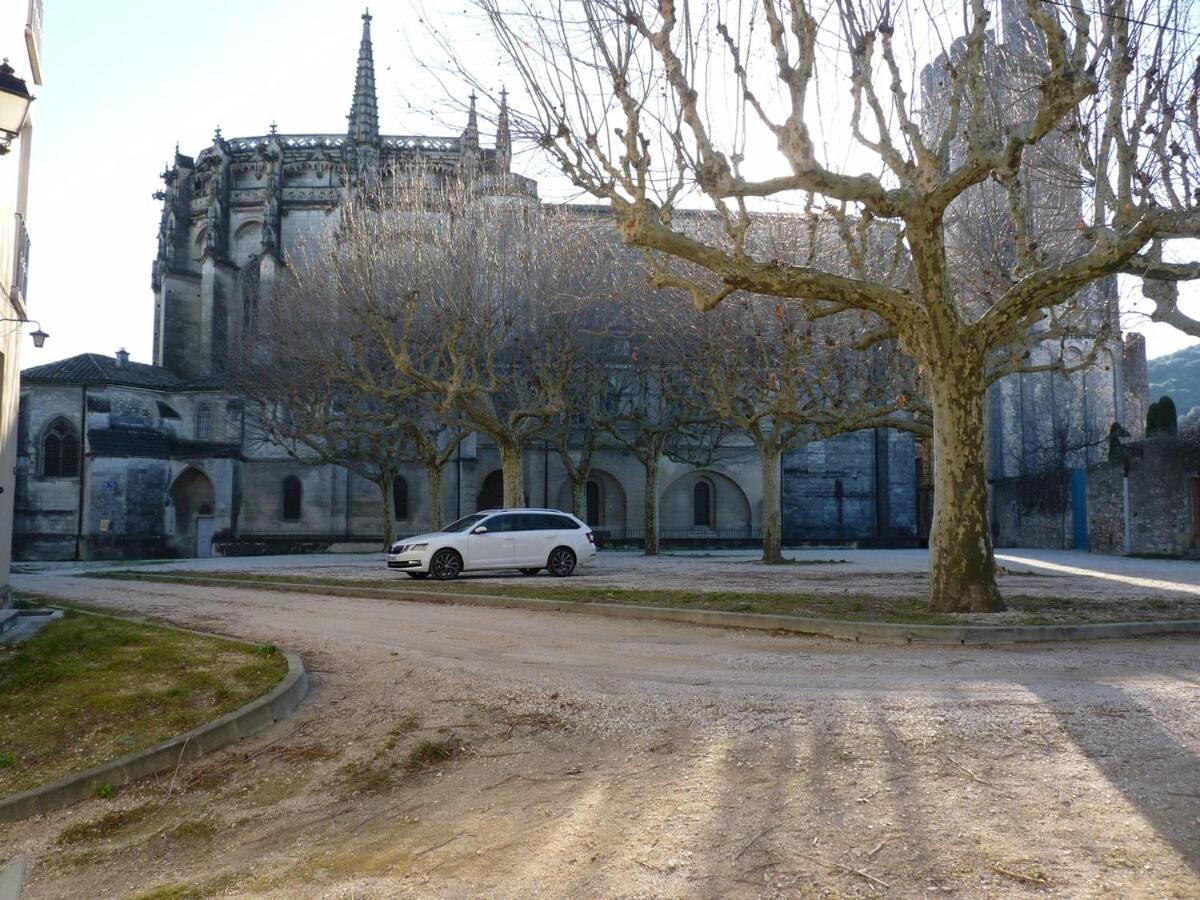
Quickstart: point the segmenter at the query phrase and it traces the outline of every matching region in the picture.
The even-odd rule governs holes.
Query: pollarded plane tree
[[[347,385],[343,366],[345,345],[350,338],[339,315],[325,301],[327,294],[306,292],[315,282],[288,278],[271,309],[273,338],[270,351],[246,358],[233,370],[237,384],[250,406],[249,438],[252,445],[285,452],[291,458],[306,465],[336,464],[373,483],[379,489],[385,527],[385,547],[396,532],[393,498],[394,479],[399,468],[414,457],[414,446],[405,413]]]
[[[404,398],[414,386],[436,399],[442,421],[455,418],[494,441],[501,459],[505,506],[524,506],[523,455],[526,445],[541,434],[550,420],[562,411],[578,348],[572,317],[579,281],[595,254],[595,244],[574,219],[516,198],[479,198],[468,181],[449,176],[416,174],[398,179],[380,189],[376,197],[345,209],[334,255],[339,308],[359,327],[360,372],[384,371],[384,376],[363,375],[353,385],[383,401]]]
[[[645,556],[658,555],[660,538],[659,496],[661,463],[664,457],[692,465],[709,465],[716,457],[729,431],[719,412],[701,400],[688,370],[702,347],[691,326],[691,319],[674,294],[650,292],[644,278],[630,284],[610,310],[606,387],[592,413],[614,447],[637,460],[643,469],[643,546]]]
[[[807,0],[573,0],[477,0],[524,83],[529,105],[516,120],[575,185],[611,205],[622,239],[650,253],[658,283],[687,288],[700,309],[712,309],[737,289],[801,302],[812,316],[854,309],[875,316],[926,377],[933,420],[935,511],[930,540],[931,606],[942,611],[1001,610],[986,505],[983,397],[997,368],[1009,368],[1099,280],[1119,274],[1143,277],[1152,287],[1200,276],[1197,262],[1164,262],[1160,245],[1200,235],[1200,126],[1197,122],[1197,30],[1191,5],[1161,0],[978,0],[943,8],[855,0],[817,5]],[[814,210],[852,222],[887,221],[901,242],[908,264],[889,279],[854,267],[847,273],[764,257],[753,252],[753,207],[774,202]],[[994,195],[1014,250],[986,292],[973,283],[952,226],[982,195]],[[721,241],[697,239],[678,226],[676,211],[698,194],[710,203],[726,232]],[[1080,190],[1077,218],[1070,229],[1061,228],[1061,206],[1037,169],[1050,157]],[[717,276],[715,290],[693,277],[697,267]]]
[[[768,297],[732,298],[712,313],[693,315],[701,349],[687,363],[695,398],[753,444],[759,454],[763,488],[762,524],[763,562],[783,563],[780,472],[783,452],[819,440],[867,428],[897,428],[923,435],[930,433],[927,411],[920,393],[914,366],[896,355],[894,346],[881,342],[864,349],[854,349],[855,337],[865,332],[859,318],[849,313],[814,321],[805,318],[801,309]]]

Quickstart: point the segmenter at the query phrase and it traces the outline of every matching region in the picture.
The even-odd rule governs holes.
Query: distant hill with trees
[[[1148,369],[1150,388],[1150,398],[1153,402],[1165,395],[1170,395],[1178,412],[1179,425],[1200,424],[1200,343],[1164,356],[1149,360]]]

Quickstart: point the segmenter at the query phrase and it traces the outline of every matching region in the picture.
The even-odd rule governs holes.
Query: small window
[[[586,484],[586,501],[585,518],[588,525],[596,525],[600,524],[600,520],[602,508],[600,484],[594,480],[589,480]]]
[[[302,507],[302,483],[296,476],[289,476],[283,480],[283,519],[287,521],[297,521],[301,519]]]
[[[66,419],[60,418],[53,421],[45,433],[42,442],[41,474],[46,477],[77,477],[79,473],[79,458],[80,446],[78,437],[74,429]]]
[[[712,506],[711,485],[706,481],[698,481],[693,490],[693,527],[712,528]]]
[[[408,487],[407,482],[402,476],[395,476],[393,482],[392,488],[394,517],[398,520],[405,520],[409,518],[408,499]]]
[[[202,404],[197,407],[195,415],[195,438],[198,440],[207,440],[211,438],[211,410],[207,404]]]

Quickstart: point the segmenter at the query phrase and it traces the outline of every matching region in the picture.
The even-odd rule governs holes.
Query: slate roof
[[[91,353],[85,353],[59,361],[23,370],[21,374],[22,384],[87,384],[120,386],[171,391],[196,390],[217,390],[225,386],[212,377],[183,378],[162,367],[131,362],[119,367],[114,356]]]
[[[152,459],[181,458],[221,458],[238,456],[241,447],[237,444],[183,440],[149,428],[117,428],[113,429],[89,429],[88,434],[88,453],[95,457],[118,457]]]

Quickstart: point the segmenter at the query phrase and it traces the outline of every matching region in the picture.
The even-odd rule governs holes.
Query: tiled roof
[[[55,362],[26,369],[20,374],[24,384],[40,383],[112,385],[172,391],[191,390],[214,390],[223,387],[218,381],[210,377],[183,378],[162,367],[131,362],[119,367],[114,356],[86,353]]]

